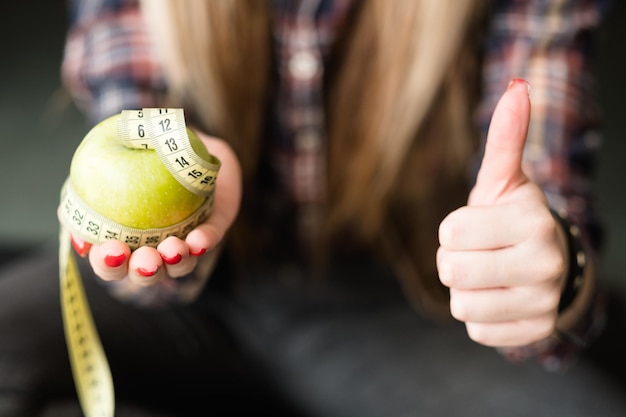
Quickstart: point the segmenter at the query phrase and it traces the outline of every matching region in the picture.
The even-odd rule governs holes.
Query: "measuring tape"
[[[82,283],[76,261],[71,250],[69,230],[62,229],[60,235],[59,264],[62,314],[64,323],[64,329],[74,380],[83,413],[88,417],[112,417],[114,413],[114,393],[111,372],[94,323]]]
[[[204,196],[209,196],[213,191],[220,164],[219,160],[211,155],[211,161],[205,161],[194,152],[188,138],[182,109],[162,109],[156,108],[133,111],[129,110],[122,111],[118,126],[118,137],[128,147],[140,149],[154,149],[169,172],[185,187],[193,193]]]
[[[207,197],[202,206],[186,219],[169,227],[146,229],[131,228],[111,220],[92,209],[74,191],[68,178],[62,186],[59,206],[57,213],[60,224],[59,267],[61,301],[65,336],[76,389],[83,412],[88,417],[113,417],[115,405],[113,383],[109,365],[94,323],[70,241],[70,233],[92,244],[100,244],[112,239],[123,241],[133,250],[141,246],[155,247],[168,236],[176,236],[182,239],[192,230],[207,219],[213,209],[215,183],[221,162],[212,155],[206,160],[197,155],[190,143],[182,109],[160,108],[149,108],[140,110],[123,110],[118,121],[118,138],[126,147],[155,150],[168,170],[180,184],[193,193]]]
[[[209,196],[196,212],[181,222],[171,226],[162,228],[139,229],[125,226],[113,221],[91,209],[74,191],[68,178],[63,185],[61,191],[61,202],[58,209],[58,217],[63,226],[77,236],[92,244],[100,244],[110,240],[119,240],[124,242],[133,250],[141,246],[155,247],[162,241],[171,236],[176,236],[182,238],[197,226],[206,220],[212,211],[214,200],[213,193]]]

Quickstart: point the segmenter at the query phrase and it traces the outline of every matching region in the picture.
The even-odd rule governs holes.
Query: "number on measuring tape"
[[[139,149],[154,149],[167,169],[181,184],[192,192],[206,197],[212,193],[220,166],[220,161],[212,155],[210,160],[206,160],[197,155],[190,143],[182,109],[155,108],[147,108],[140,110],[126,110],[122,112],[118,125],[118,135],[122,143],[126,146]]]
[[[77,392],[84,414],[88,417],[114,417],[114,396],[112,379],[108,363],[95,327],[70,243],[70,233],[92,243],[103,243],[112,239],[124,242],[133,250],[143,246],[155,247],[162,241],[171,236],[183,238],[198,225],[208,218],[213,209],[215,182],[220,166],[220,161],[211,155],[207,161],[196,154],[190,143],[182,109],[148,108],[139,110],[122,111],[118,124],[118,138],[127,147],[146,150],[155,150],[164,165],[177,181],[193,193],[206,197],[202,206],[191,216],[179,223],[165,228],[138,229],[125,226],[103,216],[83,202],[73,189],[69,177],[62,186],[58,215],[61,226],[59,257],[60,287],[65,334]]]
[[[61,202],[59,206],[58,215],[59,220],[62,225],[77,236],[90,243],[99,244],[112,239],[119,240],[125,243],[133,250],[141,246],[156,247],[162,241],[171,236],[176,236],[182,239],[194,228],[206,220],[212,211],[214,200],[213,193],[209,196],[196,212],[183,221],[168,227],[161,228],[139,229],[125,226],[101,215],[84,203],[71,186],[71,182],[68,178],[63,185],[61,195]]]

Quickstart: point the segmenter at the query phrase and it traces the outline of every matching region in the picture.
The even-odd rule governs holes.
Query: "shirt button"
[[[300,51],[293,54],[289,61],[288,68],[291,76],[297,79],[304,80],[312,78],[317,73],[320,66],[319,60],[311,52],[305,51]]]

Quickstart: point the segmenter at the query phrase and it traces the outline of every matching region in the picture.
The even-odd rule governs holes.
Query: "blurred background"
[[[4,59],[0,71],[0,145],[0,245],[6,258],[34,245],[38,247],[55,247],[57,238],[56,206],[58,202],[60,186],[68,173],[69,165],[73,151],[86,132],[86,123],[84,118],[70,102],[60,85],[60,65],[67,21],[65,1],[60,0],[33,3],[27,2],[9,2],[0,29]]]
[[[3,259],[9,259],[30,247],[52,248],[56,247],[57,233],[56,207],[61,184],[67,175],[72,154],[87,130],[86,121],[61,88],[59,72],[67,20],[65,2],[61,0],[37,2],[37,12],[32,2],[11,1],[4,6],[1,49],[4,57],[0,70],[0,192],[0,253]],[[622,98],[626,96],[626,62],[623,58],[626,38],[626,3],[622,0],[615,0],[614,8],[598,38],[596,69],[598,81],[598,95],[605,114],[605,126],[603,147],[599,159],[597,182],[600,206],[607,228],[606,250],[603,255],[603,265],[607,282],[618,291],[626,293],[626,231],[626,172],[624,168],[624,156],[626,152],[625,116],[622,112]]]

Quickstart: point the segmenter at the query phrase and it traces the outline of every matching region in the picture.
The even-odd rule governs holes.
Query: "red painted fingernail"
[[[199,256],[205,253],[206,251],[205,247],[200,249],[196,251],[192,251],[190,248],[189,254],[193,256]]]
[[[73,235],[70,235],[72,245],[77,253],[82,257],[86,257],[90,250],[92,246],[92,244],[81,239],[77,238]]]
[[[121,266],[124,262],[127,256],[123,253],[119,255],[106,255],[104,259],[105,264],[109,267],[111,268],[115,268]]]
[[[145,277],[150,277],[154,276],[157,272],[158,271],[158,267],[157,267],[153,270],[147,270],[143,268],[137,268],[137,273],[142,276]]]
[[[530,83],[524,79],[520,78],[512,78],[507,87],[507,89],[509,89],[516,84],[520,84],[520,83],[525,85],[528,92],[530,91]]]
[[[179,263],[182,259],[182,255],[177,253],[176,255],[172,257],[168,257],[162,254],[161,253],[161,257],[165,263],[169,265],[173,265]]]

